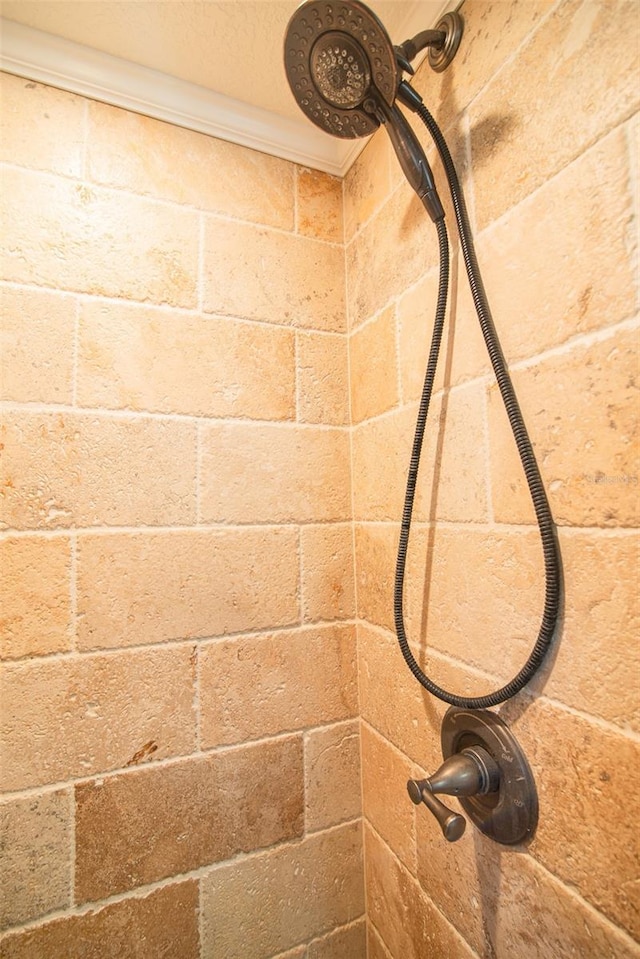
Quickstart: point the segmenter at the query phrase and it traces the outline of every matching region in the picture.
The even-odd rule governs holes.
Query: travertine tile
[[[351,525],[329,524],[303,526],[300,530],[302,568],[302,601],[303,617],[305,621],[329,620],[351,618],[355,612],[354,578]]]
[[[632,317],[636,308],[635,265],[629,254],[633,226],[627,186],[628,174],[625,133],[616,130],[478,237],[478,251],[486,288],[504,352],[510,361],[533,356],[572,337]]]
[[[350,369],[351,411],[352,422],[358,423],[367,418],[377,415],[398,404],[398,378],[397,371],[395,311],[391,308],[384,311],[374,320],[354,332],[349,341]]]
[[[392,854],[370,827],[365,827],[366,892],[369,918],[392,955],[406,959],[422,959],[433,954],[440,959],[475,959],[475,954],[465,941],[446,920],[422,891],[416,881]]]
[[[346,430],[314,427],[239,423],[235,424],[208,424],[203,427],[200,500],[202,522],[300,522],[345,521],[351,518],[349,463],[349,439]]]
[[[1,430],[3,446],[2,481],[7,492],[0,516],[0,524],[6,528],[41,529],[74,526],[190,523],[196,519],[195,484],[196,455],[195,426],[189,423],[140,418],[130,419],[75,412],[35,413],[22,411],[4,414]]]
[[[486,462],[488,453],[486,439],[486,414],[483,385],[470,383],[444,395],[431,404],[426,423],[425,435],[416,490],[415,519],[424,521],[445,520],[456,522],[484,522],[488,520],[488,492],[486,486]],[[415,424],[411,432],[412,443],[415,430]]]
[[[514,728],[534,773],[540,804],[539,824],[531,849],[535,858],[612,920],[637,938],[640,931],[640,904],[636,882],[640,852],[636,827],[640,810],[638,795],[638,746],[633,740],[554,706],[538,701],[525,712]]]
[[[547,357],[534,366],[514,372],[514,384],[545,482],[555,520],[561,525],[594,526],[634,526],[638,518],[640,470],[637,453],[637,424],[635,415],[638,399],[636,382],[638,334],[636,330],[616,332],[604,339],[574,346],[571,350]],[[493,500],[496,520],[504,522],[532,522],[532,508],[522,469],[497,387],[491,386],[488,392]]]
[[[301,422],[314,423],[323,423],[329,425],[344,425],[349,423],[349,404],[348,395],[349,383],[347,341],[344,335],[338,335],[297,332],[298,417]]]
[[[278,528],[148,532],[136,534],[86,535],[79,537],[77,593],[78,613],[78,644],[84,649],[162,642],[179,638],[208,637],[230,632],[288,625],[298,621],[298,587],[297,533],[294,529]]]
[[[9,935],[2,944],[2,959],[42,959],[46,956],[68,959],[122,959],[125,955],[141,959],[199,959],[198,910],[198,882],[191,880],[163,887],[143,898],[127,898],[100,909],[58,919],[31,930]]]
[[[553,655],[538,680],[533,681],[532,688],[541,687],[547,695],[585,713],[589,713],[625,728],[640,731],[640,648],[636,641],[640,628],[640,615],[636,573],[639,568],[639,546],[635,537],[609,535],[597,538],[588,533],[561,535],[560,546],[563,560],[565,598],[563,631],[557,646],[557,655]]]
[[[363,814],[379,835],[383,838],[410,873],[416,873],[415,830],[415,808],[408,795],[406,785],[409,778],[420,777],[421,771],[366,723],[362,723]]]
[[[358,228],[365,223],[388,196],[390,187],[389,174],[390,146],[386,132],[382,130],[373,136],[346,175],[344,185],[345,239],[348,243]]]
[[[292,738],[246,747],[203,758],[194,758],[159,768],[150,768],[76,786],[76,838],[75,893],[77,902],[99,899],[237,855],[303,835],[303,761],[301,737]],[[152,815],[149,808],[149,796],[154,796]]]
[[[331,933],[327,936],[309,943],[308,959],[365,959],[366,953],[366,935],[365,922],[362,920],[349,926]]]
[[[2,399],[24,402],[72,403],[72,390],[74,336],[76,304],[72,297],[37,290],[3,287],[0,291],[0,394]]]
[[[335,242],[343,242],[343,216],[342,181],[338,178],[316,170],[299,167],[297,171],[297,195],[298,233]]]
[[[208,312],[270,322],[277,324],[337,332],[345,331],[344,278],[344,256],[342,248],[304,236],[293,235],[245,224],[233,223],[210,216],[205,221],[203,284],[204,308]]]
[[[68,538],[25,537],[0,540],[0,607],[2,611],[0,622],[0,658],[12,659],[64,651],[71,648],[71,546]]]
[[[486,521],[488,508],[485,474],[486,449],[483,390],[481,386],[471,384],[432,401],[427,419],[415,497],[414,516],[416,520]],[[417,417],[417,410],[412,405],[360,425],[353,431],[353,474],[357,481],[354,486],[354,516],[356,520],[399,520],[402,514],[407,476]]]
[[[349,626],[329,626],[212,642],[201,647],[200,690],[201,731],[203,748],[238,742],[354,717],[357,710],[357,685],[354,628]]]
[[[554,0],[531,0],[506,4],[501,0],[476,0],[458,9],[463,19],[463,35],[461,44],[451,64],[441,73],[434,72],[425,58],[411,83],[424,98],[426,104],[444,130],[457,121],[459,116],[471,101],[527,37],[535,29],[554,5]]]
[[[402,292],[438,263],[438,244],[434,226],[417,196],[409,186],[402,184],[351,242],[347,248],[348,307],[351,330],[355,328],[386,306],[391,299]]]
[[[309,731],[305,737],[305,826],[307,832],[318,830],[358,817],[361,813],[360,746],[359,727],[357,721]]]
[[[359,688],[361,718],[423,769],[440,763],[439,739],[440,710],[411,674],[405,663],[395,638],[361,624],[358,628]],[[384,683],[384,695],[380,694]]]
[[[170,200],[180,204],[286,229],[292,229],[294,217],[294,188],[293,165],[286,161],[222,140],[90,100],[87,148],[87,176],[94,182]]]
[[[476,213],[479,228],[500,215],[543,183],[605,133],[633,114],[638,104],[637,63],[632,45],[619,43],[620,35],[632,35],[637,28],[636,12],[633,3],[617,5],[586,3],[581,0],[567,0],[559,4],[545,23],[474,101],[469,110]],[[553,109],[545,109],[546,104],[553,104]]]
[[[92,655],[20,664],[5,664],[2,675],[2,712],[4,789],[15,790],[92,774],[136,763],[149,757],[159,759],[191,751],[194,747],[193,676],[192,648],[184,645],[168,649],[128,651],[105,655]]]
[[[197,212],[116,191],[17,169],[6,169],[3,174],[1,223],[4,240],[1,263],[4,279],[68,290],[185,307],[196,307],[199,226]]]
[[[433,388],[435,393],[444,387],[454,386],[466,380],[489,373],[491,365],[471,296],[463,263],[454,257],[452,262],[449,303]],[[438,295],[438,273],[432,270],[420,282],[401,297],[397,305],[399,334],[399,361],[402,396],[404,402],[419,400],[422,394],[431,341]]]
[[[2,891],[0,895],[0,929],[36,918],[53,910],[66,908],[70,903],[71,859],[71,806],[69,792],[61,790],[18,799],[3,801],[0,805],[0,845],[2,849],[3,869]]]
[[[296,419],[294,332],[280,328],[217,318],[181,314],[118,303],[107,303],[96,300],[83,303],[80,318],[78,369],[78,402],[82,405],[210,416],[279,420]]]
[[[394,578],[397,554],[399,531],[398,524],[364,524],[355,525],[355,549],[358,607],[358,617],[375,625],[382,626],[389,630],[394,630],[393,601]]]
[[[412,640],[507,680],[520,671],[536,641],[543,615],[545,578],[542,548],[537,530],[489,530],[463,525],[456,527],[437,527],[433,530],[416,529],[412,531],[405,585],[405,621]]]
[[[367,959],[394,959],[382,941],[377,930],[368,919],[367,924]]]
[[[425,809],[417,816],[419,872],[420,882],[431,899],[483,959],[531,954],[542,959],[555,959],[559,956],[579,956],[585,959],[629,959],[637,956],[637,950],[627,936],[618,931],[570,889],[525,854],[498,847],[469,824],[466,835],[452,847],[442,841]]]
[[[364,908],[361,855],[361,832],[358,826],[349,824],[306,839],[300,844],[287,846],[214,869],[202,881],[203,936],[202,959],[267,959],[277,953],[360,917]]]
[[[2,134],[0,138],[0,160],[13,164],[44,170],[67,176],[78,177],[82,172],[84,140],[84,120],[85,100],[81,97],[3,72],[0,76],[0,96],[2,100]]]
[[[362,521],[399,520],[401,516],[415,423],[416,411],[412,407],[399,410],[394,410],[376,419],[359,424],[352,430],[352,468],[354,480],[354,519]]]

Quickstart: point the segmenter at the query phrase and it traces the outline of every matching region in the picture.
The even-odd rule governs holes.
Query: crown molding
[[[228,97],[192,83],[13,21],[2,19],[0,23],[0,67],[3,71],[244,146],[340,177],[344,176],[367,142],[332,138],[316,128],[304,117],[294,120]],[[440,0],[415,0],[399,32],[404,37],[433,26],[447,9],[452,9],[455,4]]]

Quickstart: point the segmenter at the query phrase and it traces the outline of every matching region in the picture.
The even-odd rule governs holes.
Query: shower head
[[[401,77],[393,45],[384,27],[372,11],[358,0],[335,2],[331,0],[309,0],[295,10],[287,27],[284,50],[285,69],[292,92],[300,107],[310,120],[326,132],[338,137],[353,138],[368,136],[378,128],[380,121],[379,109],[392,107]]]

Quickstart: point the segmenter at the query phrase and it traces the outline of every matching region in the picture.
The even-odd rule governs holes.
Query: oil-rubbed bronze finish
[[[444,15],[437,25],[435,29],[445,33],[443,44],[429,45],[428,62],[435,72],[442,72],[451,63],[458,49],[463,31],[463,22],[461,16],[457,12],[453,11]]]
[[[454,841],[462,836],[465,826],[463,817],[449,809],[433,794],[455,795],[471,821],[487,836],[502,844],[511,845],[524,842],[533,836],[537,824],[538,806],[535,784],[529,765],[513,734],[499,716],[491,712],[451,707],[444,718],[441,734],[444,763],[434,775],[424,780],[411,780],[406,784],[413,803],[424,803],[436,817],[447,840]]]

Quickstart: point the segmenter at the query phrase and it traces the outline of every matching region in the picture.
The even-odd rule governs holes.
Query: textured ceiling
[[[3,17],[152,69],[283,116],[299,119],[299,112],[288,89],[282,65],[282,45],[285,28],[299,0],[4,0],[0,7]],[[369,0],[368,4],[379,16],[395,42],[407,39],[397,34],[416,4],[415,0]],[[425,26],[432,26],[432,1],[425,3]]]

